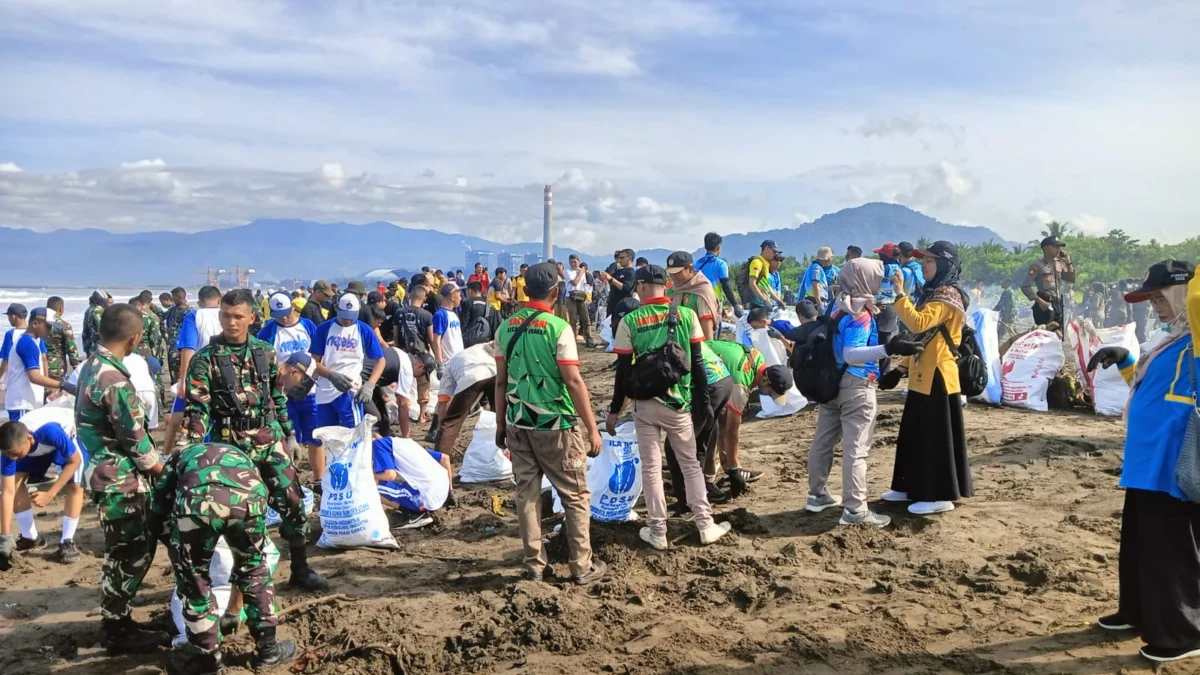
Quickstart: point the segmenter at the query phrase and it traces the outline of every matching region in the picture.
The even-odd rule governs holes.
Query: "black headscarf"
[[[956,246],[948,241],[937,241],[925,250],[923,254],[936,256],[937,272],[933,278],[925,282],[917,306],[922,308],[929,302],[935,300],[946,302],[964,312],[970,301],[968,293],[962,286],[960,280],[960,263]],[[957,298],[951,291],[957,291]]]

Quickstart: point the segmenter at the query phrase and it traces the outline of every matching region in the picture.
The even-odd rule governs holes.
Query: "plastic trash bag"
[[[366,415],[361,423],[353,429],[342,427],[322,427],[315,430],[313,435],[324,444],[328,466],[322,478],[323,496],[319,513],[323,532],[316,546],[327,548],[379,547],[399,548],[390,532],[388,518],[381,502],[374,476],[372,457],[371,431],[376,419],[371,415]]]
[[[218,617],[223,616],[229,603],[232,586],[231,575],[234,562],[233,555],[224,538],[220,537],[215,546],[209,569],[212,592],[216,602],[216,612]],[[179,647],[187,644],[187,640],[181,600],[177,587],[171,596],[169,607],[176,633],[172,640],[172,647]],[[264,547],[264,551],[269,569],[273,575],[280,557],[279,552],[271,538],[267,536]],[[244,607],[240,615],[241,621],[246,620]]]
[[[1059,372],[1065,361],[1061,339],[1054,333],[1043,330],[1035,330],[1017,339],[1003,357],[1002,366],[1002,401],[1004,405],[1044,412],[1048,410],[1047,390],[1050,382]]]
[[[600,455],[592,460],[587,472],[587,481],[591,496],[591,517],[597,521],[616,522],[636,520],[637,516],[633,509],[642,492],[641,460],[634,424],[630,422],[619,426],[615,437],[602,432],[603,443]]]
[[[479,415],[471,442],[465,450],[459,475],[460,483],[484,483],[512,479],[512,464],[507,454],[498,447],[495,442],[496,424],[495,412],[483,410]]]

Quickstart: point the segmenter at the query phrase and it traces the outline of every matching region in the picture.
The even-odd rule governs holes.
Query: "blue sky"
[[[1196,233],[1200,206],[1192,195],[1200,167],[1200,2],[1175,1],[825,0],[561,0],[546,3],[379,1],[308,3],[275,1],[5,0],[0,15],[0,225],[41,229],[96,227],[121,231],[205,229],[271,216],[355,222],[381,220],[513,241],[539,238],[541,184],[554,183],[560,234],[584,249],[609,250],[614,244],[690,246],[706,231],[746,231],[799,224],[831,211],[873,200],[901,202],[949,222],[988,225],[1010,239],[1027,240],[1051,217],[1097,233],[1114,227],[1170,242]]]

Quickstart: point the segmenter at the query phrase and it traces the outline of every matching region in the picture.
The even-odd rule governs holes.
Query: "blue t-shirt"
[[[724,260],[710,253],[707,253],[694,263],[694,269],[702,273],[710,282],[714,289],[720,288],[720,283],[722,280],[729,279],[729,270],[728,263]]]
[[[1191,335],[1185,335],[1163,349],[1149,366],[1131,396],[1128,406],[1126,439],[1120,487],[1165,492],[1178,499],[1188,500],[1180,489],[1175,478],[1176,465],[1182,450],[1184,436],[1196,394],[1190,382],[1189,368],[1200,368],[1200,359],[1194,358]],[[1134,365],[1131,357],[1128,363],[1119,365],[1123,370]]]
[[[0,360],[10,360],[14,344],[13,336],[16,329],[11,329],[6,332],[2,343],[0,343]],[[39,361],[41,357],[36,356],[33,352],[29,351],[27,346],[25,354],[18,349],[17,353],[26,364],[30,363],[31,358],[35,363]],[[33,338],[23,333],[17,340],[18,346],[23,338],[28,337],[35,342],[38,346],[40,353],[45,354],[46,350],[44,343],[39,339]],[[28,364],[25,369],[29,369]]]
[[[868,311],[858,317],[842,314],[838,320],[837,332],[834,338],[834,353],[839,366],[845,363],[843,356],[844,350],[851,347],[865,347],[878,345],[878,332],[876,323],[873,317]],[[878,379],[880,373],[878,364],[875,360],[859,366],[852,365],[847,368],[846,372],[857,377],[873,381]]]
[[[829,284],[827,271],[819,263],[813,262],[799,280],[799,290],[798,292],[800,297],[814,297],[814,284],[819,283],[822,288],[821,297],[817,299],[823,304],[829,303]]]
[[[196,327],[196,323],[195,310],[186,313],[180,323],[180,327],[175,348],[176,350],[189,349],[195,351],[199,349],[199,333]]]
[[[923,287],[923,275],[921,263],[915,260],[911,260],[903,265],[902,272],[904,276],[906,294],[910,296],[915,296]]]
[[[13,460],[0,455],[0,476],[13,476],[19,473],[32,473],[31,468],[47,466],[50,462],[62,468],[75,453],[79,451],[74,441],[58,423],[49,422],[30,432],[34,439],[35,445],[26,456],[19,460]],[[47,462],[47,455],[51,456]]]
[[[20,357],[26,371],[31,370],[40,370],[41,364],[41,355],[46,353],[46,349],[42,340],[25,333],[17,340],[15,351],[18,357]],[[8,359],[7,354],[0,358]]]
[[[898,263],[886,262],[883,265],[883,276],[879,291],[875,299],[877,304],[894,304],[896,298],[894,288],[890,280],[896,271],[901,269]]]
[[[778,271],[769,273],[769,282],[771,289],[775,291],[777,294],[782,295],[782,284],[780,275]]]
[[[411,511],[419,511],[423,510],[420,491],[400,479],[400,481],[381,481],[377,482],[379,493],[390,501],[396,502],[402,507]],[[393,453],[393,438],[381,438],[373,440],[372,447],[372,467],[375,474],[391,470],[398,470]],[[431,457],[440,462],[443,454],[432,450],[427,450]]]
[[[773,321],[769,324],[771,328],[773,328],[780,333],[785,335],[796,327],[790,322],[782,319],[778,319]]]

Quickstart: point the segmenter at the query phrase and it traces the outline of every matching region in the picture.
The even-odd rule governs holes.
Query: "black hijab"
[[[937,272],[933,278],[925,282],[921,295],[917,303],[917,307],[923,307],[929,302],[935,300],[947,302],[964,312],[970,301],[968,293],[962,286],[960,280],[961,267],[956,246],[948,241],[937,241],[921,253],[936,257]],[[957,291],[954,295],[950,290]]]

